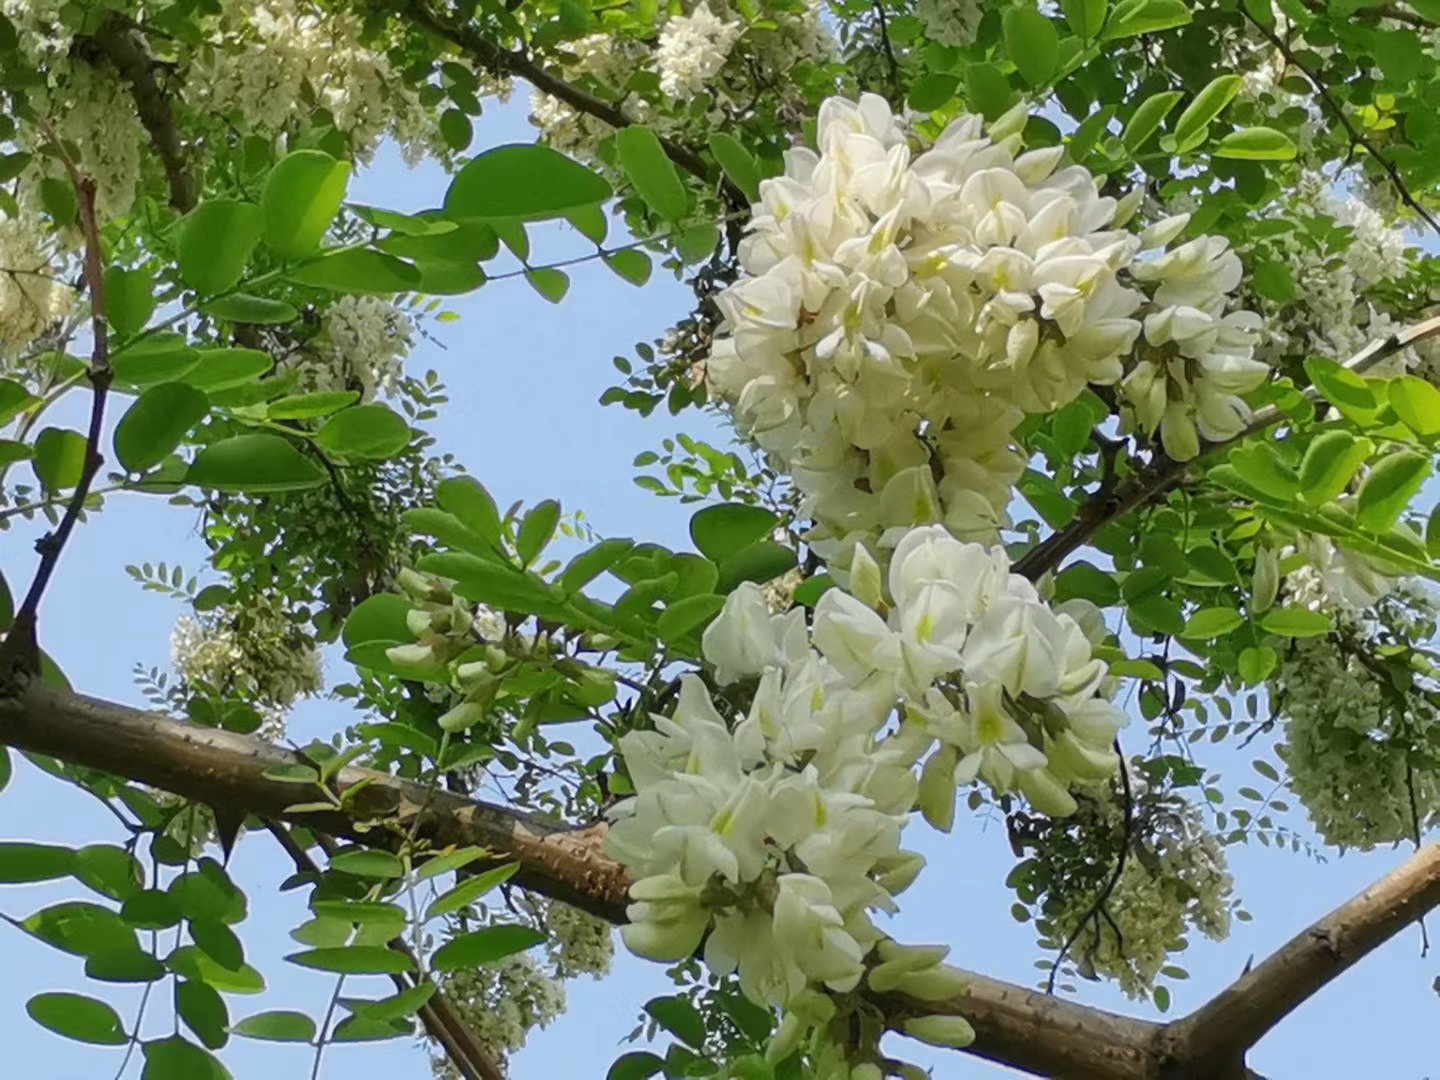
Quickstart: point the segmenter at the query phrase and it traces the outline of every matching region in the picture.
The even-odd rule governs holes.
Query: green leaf
[[[719,578],[716,588],[717,593],[728,594],[743,582],[750,581],[763,584],[793,569],[796,564],[796,551],[771,541],[765,540],[748,545],[723,560],[718,560]]]
[[[1225,109],[1238,92],[1244,80],[1240,75],[1228,74],[1218,76],[1199,92],[1187,108],[1183,111],[1176,124],[1174,134],[1177,143],[1185,145]]]
[[[247,912],[246,896],[230,879],[226,871],[213,859],[206,857],[200,860],[194,869],[185,872],[172,880],[168,891],[177,900],[184,915],[191,919],[215,919],[227,923],[239,923],[245,919]]]
[[[1004,13],[1003,32],[1007,52],[1026,81],[1034,88],[1047,84],[1057,67],[1059,56],[1059,38],[1053,23],[1032,7],[1012,7]]]
[[[1156,985],[1152,992],[1153,999],[1158,1011],[1162,1013],[1167,1012],[1170,1006],[1171,1000],[1169,991],[1164,985]]]
[[[1085,561],[1080,561],[1067,566],[1057,577],[1055,583],[1055,601],[1060,602],[1074,598],[1086,599],[1101,607],[1108,607],[1118,602],[1121,595],[1120,588],[1113,575],[1104,571]]]
[[[179,904],[170,893],[156,889],[147,889],[133,894],[123,902],[120,915],[128,924],[138,929],[157,930],[174,926],[181,920],[182,914]]]
[[[1431,463],[1429,457],[1412,451],[1404,451],[1386,456],[1372,466],[1359,491],[1356,509],[1356,519],[1361,527],[1375,533],[1384,532],[1392,527],[1431,474]]]
[[[333,1042],[338,1043],[387,1040],[414,1035],[414,1026],[407,1019],[381,1022],[364,1015],[353,1015],[341,1021],[334,1029],[331,1037]]]
[[[432,961],[433,970],[443,972],[478,966],[524,951],[544,942],[546,937],[528,926],[504,924],[492,926],[454,938],[437,950]]]
[[[630,248],[606,253],[603,257],[605,264],[621,278],[638,287],[645,285],[650,278],[653,267],[652,261],[648,255],[637,249]]]
[[[140,1080],[232,1080],[230,1073],[212,1054],[177,1035],[164,1039],[142,1043],[145,1065]]]
[[[1321,357],[1310,357],[1304,361],[1305,370],[1320,393],[1347,417],[1364,427],[1372,425],[1383,406],[1370,385],[1365,379],[1332,360]]]
[[[936,110],[948,103],[955,95],[959,86],[959,78],[954,75],[939,73],[931,73],[920,78],[911,86],[907,99],[909,106],[917,112],[930,112]]]
[[[290,304],[276,299],[239,293],[235,293],[209,301],[200,307],[203,312],[216,318],[233,322],[263,325],[279,325],[292,322],[300,316],[298,310]]]
[[[525,271],[525,278],[534,290],[545,299],[552,303],[558,304],[563,300],[569,289],[570,281],[568,275],[558,268],[546,268],[542,267]]]
[[[1230,453],[1229,460],[1244,481],[1266,495],[1282,501],[1291,501],[1298,495],[1300,484],[1298,476],[1279,456],[1273,447],[1267,442],[1258,442],[1237,448]]]
[[[537,504],[525,515],[518,528],[516,540],[516,551],[524,565],[529,566],[552,540],[559,521],[561,510],[559,503],[551,499]]]
[[[0,884],[25,884],[68,877],[74,865],[75,852],[69,848],[50,845],[5,841],[0,843]]]
[[[174,1005],[176,1013],[207,1049],[215,1050],[225,1046],[229,1037],[229,1011],[217,990],[202,981],[183,980],[177,983],[174,993]]]
[[[40,403],[43,399],[31,393],[19,383],[12,380],[4,379],[0,381],[0,425],[8,424],[15,417]]]
[[[306,1014],[292,1011],[269,1011],[253,1015],[242,1020],[230,1028],[232,1034],[264,1041],[310,1043],[315,1039],[317,1031],[315,1022]]]
[[[245,964],[243,947],[234,932],[222,922],[215,918],[205,917],[192,917],[189,921],[190,933],[195,945],[222,968],[232,973],[241,971]]]
[[[1157,593],[1140,597],[1129,604],[1127,614],[1137,632],[1148,633],[1158,633],[1173,636],[1179,636],[1185,633],[1185,620],[1177,604],[1168,598]]]
[[[1390,404],[1400,418],[1416,435],[1426,439],[1440,435],[1440,391],[1425,380],[1412,376],[1404,376],[1390,381],[1388,388],[1388,397]]]
[[[667,606],[657,619],[656,630],[662,640],[671,643],[683,640],[708,623],[723,607],[725,600],[723,596],[712,594],[701,594],[683,598]]]
[[[486,853],[482,848],[470,846],[428,859],[415,871],[416,882],[422,882],[431,878],[463,868],[478,859],[485,857]]]
[[[1108,0],[1061,0],[1061,8],[1072,31],[1079,37],[1085,39],[1093,39],[1098,35],[1105,21],[1108,8]]]
[[[155,305],[153,274],[143,269],[128,270],[112,266],[105,271],[104,282],[106,313],[110,327],[119,338],[131,337],[143,329],[153,313]]]
[[[704,1021],[695,1006],[687,999],[677,996],[653,998],[645,1004],[644,1009],[661,1027],[697,1050],[703,1049],[706,1033]]]
[[[275,420],[311,419],[330,415],[358,401],[360,394],[355,391],[319,391],[280,398],[267,406],[266,413],[268,418]]]
[[[199,352],[188,345],[182,335],[161,333],[140,339],[125,347],[115,356],[113,366],[117,383],[130,386],[141,386],[178,379],[194,368],[199,363]]]
[[[604,1080],[647,1080],[665,1070],[665,1060],[652,1053],[641,1051],[634,1051],[623,1054],[613,1062]]]
[[[493,498],[479,481],[471,477],[451,477],[441,482],[436,489],[436,498],[442,509],[458,518],[469,529],[496,545],[500,544],[502,533],[501,517]]]
[[[140,951],[135,931],[110,909],[86,902],[72,901],[54,905],[33,914],[22,921],[21,927],[34,936],[60,950],[74,955],[89,957],[115,953],[128,954]]]
[[[716,563],[737,552],[758,540],[769,537],[778,524],[779,518],[770,511],[759,507],[736,503],[728,503],[704,508],[692,516],[689,526],[690,535],[698,551]]]
[[[413,1015],[423,1007],[438,989],[434,983],[424,982],[386,998],[374,1001],[355,1001],[346,1003],[356,1014],[372,1021],[381,1023]]]
[[[460,883],[431,903],[425,913],[425,921],[462,910],[512,877],[520,869],[517,862],[492,869]]]
[[[141,864],[129,851],[116,845],[97,844],[84,847],[75,853],[72,873],[76,879],[94,891],[110,899],[125,901],[141,891],[145,878]]]
[[[753,203],[759,202],[759,187],[762,177],[759,166],[754,157],[739,140],[723,132],[715,132],[709,139],[709,149],[729,180]]]
[[[469,146],[473,138],[473,126],[469,117],[460,109],[452,108],[445,111],[439,119],[438,128],[443,140],[453,151],[463,151]]]
[[[403,522],[414,534],[431,536],[440,541],[445,547],[456,549],[491,558],[497,557],[493,545],[482,537],[470,530],[453,515],[440,510],[424,507],[404,511],[401,516]]]
[[[559,580],[562,589],[568,596],[578,593],[588,584],[613,566],[634,547],[634,542],[628,539],[614,538],[603,540],[574,558],[561,573]]]
[[[58,226],[64,227],[75,223],[78,215],[78,202],[74,188],[69,181],[53,177],[43,177],[38,185],[42,206]]]
[[[409,425],[401,416],[387,406],[378,402],[349,408],[331,417],[314,436],[316,444],[335,456],[384,460],[395,456],[408,446],[411,436]]]
[[[289,271],[289,278],[298,283],[340,293],[393,295],[417,288],[422,280],[421,271],[414,265],[387,253],[373,250],[345,248],[337,249],[318,258],[299,264]]]
[[[1352,478],[1369,454],[1371,447],[1368,441],[1358,440],[1348,432],[1334,430],[1325,432],[1315,438],[1307,448],[1300,467],[1301,498],[1307,503],[1318,506],[1329,502],[1344,491]]]
[[[979,112],[988,120],[995,120],[1009,109],[1014,99],[1014,94],[1008,79],[997,65],[989,63],[977,63],[967,66],[965,78],[967,102],[973,111]]]
[[[211,296],[231,289],[241,280],[250,257],[261,235],[261,209],[253,204],[231,199],[213,199],[200,204],[181,221],[177,249],[178,266],[181,278],[201,296]]]
[[[512,144],[491,149],[475,157],[456,174],[447,192],[444,204],[446,215],[457,220],[473,218],[505,218],[538,219],[559,217],[572,208],[604,202],[612,193],[609,184],[594,171],[541,144]]]
[[[257,380],[274,366],[274,358],[262,350],[246,348],[212,348],[200,350],[197,355],[197,363],[182,378],[186,384],[210,393],[246,385]]]
[[[1182,637],[1200,640],[1208,640],[1225,636],[1245,623],[1239,611],[1228,607],[1212,607],[1198,611],[1189,618],[1181,635]]]
[[[123,1023],[114,1009],[104,1002],[81,995],[57,992],[37,994],[26,1003],[26,1011],[34,1021],[52,1032],[75,1041],[100,1045],[122,1045],[129,1041]]]
[[[399,878],[404,875],[404,864],[398,857],[388,852],[376,850],[357,850],[338,854],[330,860],[330,868],[339,871],[361,877],[380,879],[390,879]]]
[[[1160,31],[1191,23],[1192,17],[1189,5],[1182,0],[1127,0],[1116,7],[1101,36],[1101,40],[1111,41]]]
[[[1302,608],[1276,608],[1267,612],[1261,617],[1260,624],[1265,631],[1286,637],[1308,637],[1321,635],[1327,633],[1330,627],[1330,620],[1325,615]]]
[[[1283,133],[1267,127],[1251,127],[1226,134],[1213,152],[1214,157],[1243,160],[1266,161],[1289,161],[1296,157],[1296,148],[1293,142]]]
[[[131,406],[118,423],[113,438],[115,454],[122,466],[129,472],[141,472],[159,464],[178,447],[188,432],[209,413],[210,403],[205,393],[186,383],[171,382],[149,387]]]
[[[326,483],[326,475],[319,466],[307,458],[288,440],[278,435],[257,433],[235,436],[210,445],[199,453],[186,474],[186,482],[205,489],[230,492],[267,493],[309,489]]]
[[[1146,144],[1183,96],[1182,91],[1166,91],[1151,96],[1138,106],[1123,130],[1122,142],[1133,154]]]
[[[1240,675],[1247,685],[1257,685],[1265,680],[1274,671],[1278,664],[1278,652],[1269,646],[1248,647],[1242,651],[1238,659],[1238,667]]]
[[[806,579],[794,592],[793,599],[795,603],[807,607],[813,608],[822,595],[832,588],[839,587],[829,575],[821,574]]]
[[[414,969],[409,957],[402,953],[382,946],[352,946],[313,949],[289,955],[285,959],[300,966],[343,974],[391,974],[408,973]]]
[[[262,193],[260,208],[263,215],[263,237],[268,247],[284,259],[298,259],[309,255],[317,249],[338,212],[345,196],[351,166],[321,151],[308,149],[293,151],[280,160],[269,174]]]
[[[41,483],[52,492],[74,488],[79,483],[84,471],[87,445],[85,437],[78,432],[66,429],[46,427],[34,442],[34,470]]]
[[[8,785],[13,775],[13,764],[7,748],[0,744],[0,792],[3,792]],[[5,621],[5,630],[13,619],[13,613]]]
[[[619,130],[614,137],[615,149],[620,166],[637,192],[654,213],[672,222],[677,222],[685,217],[689,204],[688,194],[676,168],[667,155],[657,136],[649,129],[640,125],[632,125]]]
[[[230,970],[223,967],[196,946],[183,946],[170,954],[164,963],[176,974],[189,979],[201,981],[224,993],[250,994],[262,993],[266,986],[261,973],[247,964],[236,970]]]
[[[137,950],[133,952],[106,953],[88,957],[84,965],[85,977],[98,981],[116,983],[153,983],[167,976],[167,969],[151,955]]]

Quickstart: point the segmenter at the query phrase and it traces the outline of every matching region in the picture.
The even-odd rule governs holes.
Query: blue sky
[[[639,291],[594,263],[572,269],[572,289],[562,305],[552,307],[520,281],[498,282],[448,304],[462,319],[430,328],[439,345],[424,341],[411,357],[411,371],[438,370],[452,397],[434,428],[440,442],[490,487],[501,504],[552,497],[585,514],[595,531],[685,547],[689,509],[649,494],[631,484],[631,459],[678,429],[663,409],[648,421],[596,402],[616,374],[609,360],[654,337],[689,308],[689,290],[660,276]],[[129,673],[135,663],[166,665],[176,604],[137,587],[122,570],[127,563],[168,561],[199,569],[202,554],[192,517],[157,500],[119,498],[76,534],[43,609],[42,642],[83,693],[142,704]],[[1437,1074],[1432,1028],[1440,1002],[1430,987],[1440,964],[1420,957],[1419,933],[1412,927],[1304,1006],[1251,1054],[1251,1065],[1274,1080],[1279,1078],[1417,1080]],[[905,941],[949,943],[954,963],[1025,984],[1034,983],[1038,956],[1031,929],[1011,921],[1004,877],[1013,861],[1002,831],[961,813],[954,834],[943,838],[917,824],[906,836],[930,858],[930,869],[904,898],[894,932]],[[1229,851],[1238,891],[1255,917],[1223,944],[1195,941],[1182,961],[1192,977],[1175,989],[1174,1015],[1196,1007],[1245,968],[1405,858],[1403,851],[1331,859],[1327,865],[1257,846]],[[0,1036],[9,1064],[2,1074],[64,1080],[115,1076],[120,1054],[67,1042],[28,1021],[23,1003],[35,993],[64,988],[111,999],[130,1023],[138,993],[84,985],[80,962],[6,929],[0,932]],[[570,1011],[541,1033],[511,1063],[515,1080],[602,1078],[645,1000],[669,986],[661,968],[619,954],[611,979],[570,983]],[[333,982],[285,963],[289,929],[305,919],[301,896],[273,892],[291,867],[262,834],[241,844],[231,868],[250,893],[251,917],[237,929],[270,988],[261,998],[230,997],[232,1018],[276,1007],[322,1012]],[[0,836],[74,843],[123,840],[115,821],[96,803],[23,765],[0,799]],[[410,170],[388,153],[352,184],[351,198],[389,208],[414,211],[439,203],[446,180],[436,169]],[[327,1050],[324,1077],[427,1080],[425,1050],[401,1041]],[[236,1079],[309,1077],[309,1051],[236,1039],[223,1054]],[[531,140],[521,100],[488,111],[477,127],[477,145]],[[85,897],[80,886],[0,887],[0,911],[21,917],[59,899]],[[320,701],[297,709],[290,734],[299,741],[340,728],[352,714],[340,703]],[[1003,1077],[1015,1073],[958,1055],[927,1055],[906,1047],[902,1055],[932,1065],[941,1080]],[[14,588],[31,573],[33,529],[0,534],[0,565]],[[1109,986],[1084,986],[1082,1000],[1108,1008],[1136,1011]],[[170,1032],[169,987],[162,985],[161,1004],[145,1022],[146,1037]],[[1249,782],[1250,755],[1218,757],[1231,787]],[[537,238],[536,260],[573,253],[565,236]],[[689,413],[677,423],[693,435],[725,438],[704,417]],[[330,660],[330,681],[343,681],[343,667]]]

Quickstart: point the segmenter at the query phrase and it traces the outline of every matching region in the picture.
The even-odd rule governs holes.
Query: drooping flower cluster
[[[414,318],[391,300],[374,296],[343,296],[325,309],[320,335],[280,362],[280,371],[297,370],[301,388],[307,391],[355,389],[361,391],[362,401],[394,395],[404,378],[404,362],[412,347],[416,330]]]
[[[661,93],[679,100],[687,100],[703,89],[723,67],[732,48],[745,29],[739,21],[726,21],[713,14],[707,4],[702,2],[688,15],[675,16],[667,21],[659,36],[655,56]]]
[[[884,99],[866,94],[858,103],[832,98],[820,107],[816,151],[791,149],[784,176],[766,181],[740,254],[745,276],[718,298],[726,321],[706,365],[713,392],[732,406],[737,426],[772,456],[806,496],[801,513],[818,524],[811,543],[831,564],[843,567],[857,538],[886,549],[912,524],[942,521],[961,538],[994,539],[1026,462],[1011,433],[1026,413],[1048,412],[1071,402],[1089,385],[1119,385],[1128,422],[1161,438],[1172,457],[1193,458],[1200,437],[1219,440],[1236,435],[1250,416],[1240,396],[1262,382],[1269,368],[1251,357],[1257,317],[1225,310],[1242,268],[1223,240],[1204,236],[1159,253],[1186,228],[1186,217],[1166,219],[1137,234],[1123,229],[1139,200],[1103,197],[1086,169],[1061,166],[1062,146],[1017,153],[1023,113],[1015,110],[984,132],[979,117],[960,117],[927,149],[915,154]]]
[[[259,709],[264,722],[259,733],[270,739],[283,735],[286,716],[297,700],[314,696],[324,687],[320,655],[310,637],[285,615],[270,607],[256,604],[241,612],[207,613],[199,618],[184,616],[177,620],[171,639],[172,663],[193,692],[225,698],[240,698]]]
[[[10,362],[32,342],[54,326],[68,314],[74,302],[74,291],[58,277],[62,270],[50,253],[50,244],[36,219],[27,216],[19,219],[0,216],[0,361]]]
[[[1221,841],[1205,827],[1201,811],[1176,793],[1151,791],[1141,776],[1132,775],[1128,818],[1119,792],[1110,784],[1084,784],[1077,824],[1054,823],[1028,855],[1043,866],[1044,888],[1036,898],[1037,924],[1048,947],[1055,949],[1070,941],[1066,961],[1084,975],[1112,978],[1129,997],[1144,999],[1192,929],[1215,941],[1228,937],[1234,907],[1233,880]],[[1113,875],[1123,847],[1125,864],[1117,881]]]
[[[1402,586],[1366,610],[1363,620],[1346,621],[1337,635],[1297,641],[1281,664],[1275,708],[1284,721],[1284,742],[1276,749],[1287,765],[1289,785],[1304,806],[1317,832],[1331,845],[1362,850],[1414,839],[1440,820],[1440,716],[1425,687],[1400,689],[1375,668],[1379,651],[1388,645],[1433,641],[1436,622],[1435,601],[1420,591]],[[1373,655],[1368,665],[1361,654],[1366,649]]]
[[[968,46],[974,42],[984,13],[977,0],[917,0],[914,10],[915,17],[922,22],[926,38],[941,44],[956,47]]]
[[[654,717],[655,731],[631,731],[620,744],[637,795],[616,807],[606,846],[635,879],[624,939],[633,952],[662,961],[687,958],[706,935],[705,960],[717,972],[737,972],[744,992],[755,1001],[784,1006],[811,986],[852,989],[863,974],[862,960],[880,937],[869,912],[888,909],[923,867],[923,857],[899,848],[901,831],[917,801],[932,824],[949,829],[959,784],[979,779],[998,792],[1022,791],[1041,812],[1063,815],[1076,808],[1067,786],[1077,778],[1107,777],[1117,765],[1111,746],[1124,715],[1099,694],[1108,674],[1075,618],[1052,611],[1024,578],[1011,574],[1002,551],[958,541],[939,525],[908,532],[895,551],[884,601],[879,567],[859,548],[851,574],[855,595],[833,588],[817,604],[811,633],[801,609],[772,616],[757,585],[741,586],[703,636],[704,654],[721,686],[757,680],[747,713],[728,719],[698,676],[684,676],[674,715]]]
[[[1296,541],[1296,553],[1304,557],[1306,563],[1285,576],[1287,603],[1317,612],[1353,618],[1395,589],[1397,574],[1372,559],[1338,546],[1327,537],[1311,534],[1301,534]]]
[[[531,1031],[545,1026],[566,1010],[565,983],[549,975],[529,953],[517,953],[495,963],[446,971],[437,975],[438,984],[468,1029],[482,1044],[503,1056],[523,1048]],[[460,1080],[460,1075],[447,1056],[431,1058],[432,1072],[440,1080]]]
[[[305,0],[271,0],[258,4],[225,1],[210,28],[209,43],[195,58],[182,84],[186,99],[196,108],[218,115],[242,118],[247,131],[270,137],[291,129],[318,108],[325,109],[359,161],[367,160],[386,134],[395,138],[412,161],[431,153],[446,157],[445,145],[438,135],[436,110],[422,105],[416,89],[392,68],[387,55],[365,43],[361,18],[355,13]]]

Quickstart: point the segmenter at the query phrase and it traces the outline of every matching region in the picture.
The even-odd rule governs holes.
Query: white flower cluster
[[[601,978],[610,971],[614,951],[613,928],[610,923],[562,902],[551,900],[544,905],[543,919],[547,935],[546,949],[557,977],[567,979],[585,975]]]
[[[564,51],[570,59],[560,65],[561,73],[568,81],[595,82],[613,92],[623,89],[632,74],[642,66],[647,51],[641,43],[604,33],[595,33],[563,44]],[[553,96],[536,90],[532,92],[530,122],[540,130],[542,140],[557,151],[586,159],[593,158],[596,144],[614,131],[601,120],[579,112]],[[628,98],[620,103],[623,110],[629,107]]]
[[[1122,229],[1140,198],[1104,198],[1081,166],[1059,168],[1063,146],[1017,154],[1022,110],[1001,118],[986,137],[979,117],[960,117],[926,150],[914,155],[885,100],[868,94],[857,103],[832,97],[821,106],[817,128],[818,151],[791,149],[784,176],[767,180],[739,256],[746,275],[717,298],[726,321],[705,366],[714,393],[732,405],[737,426],[774,458],[805,495],[800,513],[818,523],[812,544],[834,567],[857,539],[886,548],[913,524],[942,521],[960,537],[990,541],[998,534],[1026,460],[1011,435],[1024,414],[1059,409],[1092,385],[1119,385],[1128,420],[1149,434],[1158,430],[1168,453],[1183,460],[1198,453],[1200,437],[1222,440],[1238,433],[1251,415],[1239,396],[1261,384],[1269,368],[1251,357],[1258,317],[1246,312],[1224,313],[1242,267],[1223,239],[1200,237],[1172,250],[1141,257],[1142,250],[1162,248],[1185,229],[1186,217],[1166,219],[1138,234]]]
[[[177,620],[171,636],[171,661],[183,679],[197,691],[238,696],[260,711],[264,721],[259,733],[272,740],[283,735],[286,715],[297,700],[317,695],[323,688],[321,656],[309,639],[302,639],[291,622],[274,609],[256,606],[239,615],[209,614],[199,619],[183,616]]]
[[[413,346],[416,326],[411,316],[391,300],[375,296],[343,296],[325,308],[320,335],[280,362],[279,371],[297,370],[303,391],[359,389],[363,401],[394,395],[404,378],[404,362]]]
[[[1330,845],[1361,850],[1411,840],[1440,821],[1440,771],[1413,763],[1440,743],[1440,714],[1423,694],[1406,693],[1402,709],[1388,689],[1358,658],[1354,649],[1368,644],[1324,637],[1297,641],[1282,663],[1277,679],[1276,710],[1284,719],[1284,743],[1276,749],[1287,765],[1289,786],[1303,805],[1318,834]],[[1410,602],[1424,604],[1434,617],[1431,602],[1417,597]]]
[[[272,137],[290,130],[317,106],[327,111],[359,160],[367,160],[385,136],[395,137],[410,161],[445,152],[437,127],[437,110],[422,105],[415,89],[393,70],[386,55],[364,43],[359,15],[306,0],[266,0],[261,4],[224,0],[210,30],[209,43],[195,56],[181,84],[187,100],[199,110],[242,118],[247,131]]]
[[[30,344],[67,316],[74,304],[75,292],[58,277],[63,271],[51,252],[52,242],[44,235],[39,220],[27,215],[17,219],[0,216],[0,362],[9,363]]]
[[[1172,796],[1152,808],[1137,844],[1144,846],[1144,854],[1131,850],[1119,879],[1104,904],[1104,917],[1095,915],[1096,893],[1065,893],[1057,911],[1046,905],[1046,916],[1067,938],[1089,918],[1072,948],[1072,955],[1094,973],[1115,980],[1125,994],[1136,999],[1146,999],[1160,973],[1192,927],[1216,942],[1228,937],[1231,921],[1233,880],[1221,842],[1205,828],[1199,809]],[[1107,791],[1101,796],[1113,830],[1123,831],[1121,809]],[[1143,781],[1134,780],[1136,800],[1143,798]]]
[[[1285,576],[1287,603],[1318,612],[1352,618],[1396,588],[1397,574],[1372,559],[1337,546],[1327,537],[1304,533],[1297,540],[1294,551],[1305,559],[1305,563]]]
[[[978,0],[917,0],[913,13],[922,23],[926,38],[944,45],[958,47],[968,46],[974,42],[984,13]]]
[[[732,48],[744,32],[744,25],[738,21],[726,21],[713,14],[707,4],[702,2],[688,15],[678,15],[667,20],[660,33],[654,59],[659,75],[660,91],[668,97],[681,101],[688,100],[704,89],[724,66]]]
[[[527,953],[517,953],[495,963],[443,972],[436,976],[438,984],[466,1026],[479,1042],[502,1056],[523,1048],[531,1029],[544,1027],[566,1010],[566,996],[563,982],[546,973],[539,963]],[[432,1071],[439,1080],[460,1080],[460,1075],[446,1057],[432,1058]]]
[[[62,140],[78,149],[77,167],[96,182],[96,213],[102,221],[128,213],[134,203],[141,174],[142,156],[147,137],[137,115],[132,95],[118,77],[106,70],[83,63],[59,61],[51,72],[50,84],[33,92],[30,103]],[[65,164],[50,154],[38,154],[22,176],[21,200],[27,211],[40,209],[39,183],[44,177],[71,184]],[[34,142],[27,142],[27,149],[35,150]]]
[[[702,647],[720,685],[758,679],[749,713],[729,723],[698,676],[684,676],[674,715],[654,717],[655,730],[625,734],[619,745],[637,794],[615,808],[606,848],[635,878],[623,939],[632,952],[671,962],[690,957],[706,933],[705,960],[718,973],[738,972],[741,988],[756,1002],[786,1006],[819,984],[841,992],[855,987],[864,972],[862,961],[879,939],[869,911],[887,910],[923,867],[923,857],[899,848],[900,833],[917,801],[928,820],[943,830],[951,827],[958,785],[979,778],[998,792],[1022,791],[1040,811],[1063,816],[1076,808],[1067,788],[1074,779],[1107,777],[1118,764],[1111,747],[1124,715],[1100,695],[1108,674],[1075,618],[1052,611],[1024,578],[1011,574],[1002,551],[960,542],[938,525],[909,531],[895,550],[884,602],[879,568],[860,548],[851,575],[857,597],[833,588],[817,602],[812,633],[801,609],[772,616],[757,585],[739,587],[705,633]],[[918,988],[943,977],[924,965],[906,969],[904,986]]]

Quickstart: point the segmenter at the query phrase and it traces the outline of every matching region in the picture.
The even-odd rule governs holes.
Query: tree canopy
[[[73,847],[0,838],[0,886],[72,881],[76,897],[5,921],[81,962],[74,989],[29,1000],[36,1024],[135,1062],[145,1080],[223,1076],[231,1037],[310,1044],[317,1076],[332,1044],[425,1035],[439,1076],[497,1080],[509,1054],[564,1007],[563,980],[608,971],[613,941],[672,970],[677,992],[643,1004],[643,1043],[608,1065],[610,1080],[657,1076],[789,1080],[915,1080],[914,1044],[972,1053],[1035,1075],[1110,1080],[1243,1079],[1249,1049],[1299,1004],[1440,902],[1440,701],[1435,651],[1440,520],[1430,483],[1439,441],[1440,3],[1295,0],[372,0],[0,0],[0,526],[42,523],[34,554],[9,544],[0,582],[0,792],[19,757],[109,806],[119,831]],[[733,446],[682,435],[636,460],[635,484],[692,508],[689,551],[592,531],[580,509],[543,497],[505,507],[428,433],[448,389],[406,359],[459,295],[531,288],[566,317],[570,266],[594,261],[637,289],[670,274],[694,291],[692,313],[622,358],[600,406],[729,423]],[[138,587],[174,597],[173,670],[139,669],[145,708],[87,697],[45,651],[68,630],[44,604],[73,536],[120,498],[148,500],[168,528],[197,528],[204,567],[129,566]],[[1187,1016],[1162,1024],[1083,1005],[1082,982],[1106,979],[1165,1013],[1189,936],[1223,939],[1243,910],[1225,853],[1250,842],[1301,851],[1413,845],[1415,856]],[[950,832],[965,816],[1004,821],[1014,851],[1012,916],[1035,926],[1041,980],[1024,988],[946,963],[949,947],[904,939],[904,892],[927,868],[904,831]],[[324,1011],[239,1013],[230,997],[264,987],[233,928],[247,917],[246,885],[226,869],[236,843],[280,845],[309,904],[290,963],[336,976]],[[449,174],[420,213],[362,204],[350,188],[384,145]],[[473,119],[513,94],[529,94],[535,142],[479,146]],[[327,741],[291,743],[285,719],[297,700],[329,694],[354,710]],[[531,241],[561,230],[587,250],[555,264],[534,257]],[[106,983],[146,987],[137,1015],[123,1016],[103,999]],[[1253,776],[1221,775],[1212,754],[1253,753]],[[576,324],[572,364],[601,364]],[[56,420],[61,403],[84,402],[85,425]]]

